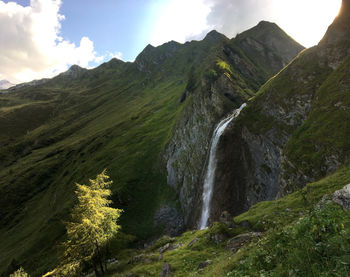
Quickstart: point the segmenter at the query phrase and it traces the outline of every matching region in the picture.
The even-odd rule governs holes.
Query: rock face
[[[175,207],[171,207],[166,205],[159,208],[154,217],[154,223],[157,225],[163,225],[165,228],[163,232],[168,235],[173,236],[175,236],[181,234],[184,230],[184,222],[183,218],[179,213]]]
[[[296,43],[274,24],[262,21],[257,27],[251,29],[234,39],[230,43],[226,42],[221,49],[222,67],[231,67],[227,72],[223,72],[221,68],[215,68],[213,75],[209,76],[203,76],[197,89],[191,93],[186,92],[186,106],[174,129],[173,135],[166,148],[164,158],[167,170],[167,181],[177,192],[184,215],[185,225],[196,228],[200,214],[202,188],[206,169],[207,157],[213,131],[217,123],[230,112],[236,109],[254,95],[254,91],[270,77],[276,73],[296,55],[303,47]],[[232,173],[226,170],[227,165],[224,157],[219,154],[218,165],[223,170],[218,170],[216,185],[209,224],[214,219],[218,219],[222,211],[226,210],[233,214],[245,209],[245,176],[235,178],[235,184],[225,182],[232,179]],[[219,151],[223,153],[227,151],[238,151],[242,146],[238,141],[230,141],[227,136],[223,135]],[[221,35],[214,31],[209,33],[204,41],[220,40],[225,41]],[[274,176],[267,176],[259,172],[255,174],[261,175],[264,183],[268,183],[271,178],[277,179],[279,169],[275,169]],[[267,149],[272,141],[257,137],[255,143],[263,143]],[[268,159],[275,163],[275,158],[279,156],[279,151],[270,152]],[[265,194],[269,196],[276,193],[277,187],[271,191],[267,189]],[[242,157],[250,164],[250,156]],[[283,45],[288,45],[287,49],[282,50]],[[249,132],[245,132],[247,136],[252,136]],[[258,198],[254,196],[253,203]],[[233,172],[235,176],[240,175]]]
[[[217,121],[232,109],[234,109],[234,103],[229,103],[222,94],[224,90],[222,89],[224,80],[220,80],[210,87],[209,92],[204,89],[199,92],[197,97],[176,127],[175,132],[166,150],[165,157],[167,163],[168,179],[167,177],[168,184],[172,186],[178,192],[183,211],[188,211],[199,212],[195,208],[200,201],[201,191],[197,188],[202,181],[203,171],[205,166],[207,153],[210,143],[211,133]],[[192,217],[196,218],[198,214],[185,213],[185,223]],[[236,100],[243,102],[241,97]],[[227,80],[227,86],[229,86],[229,81]]]
[[[207,260],[207,261],[202,262],[198,265],[197,270],[200,270],[210,265],[212,262],[211,260]]]
[[[234,124],[230,125],[220,144],[215,196],[213,206],[224,206],[230,213],[234,215],[260,201],[273,199],[277,196],[282,196],[302,187],[307,183],[322,177],[337,169],[342,164],[350,159],[347,134],[350,130],[349,121],[345,122],[341,127],[336,125],[342,118],[348,118],[350,82],[348,78],[350,64],[347,60],[350,54],[350,45],[348,32],[350,25],[349,0],[344,0],[342,11],[318,46],[307,50],[300,54],[294,61],[262,87],[257,97],[251,101]],[[218,212],[213,217],[218,217]]]
[[[139,70],[148,73],[152,73],[158,65],[159,67],[161,63],[165,61],[170,57],[174,55],[177,51],[183,47],[181,44],[174,41],[170,41],[157,48],[149,44],[138,56],[135,61],[136,64]]]
[[[262,233],[258,232],[254,232],[252,233],[248,233],[239,235],[229,240],[226,244],[226,250],[233,251],[231,252],[236,252],[246,243],[251,242],[254,238],[258,238],[262,236]]]
[[[163,277],[173,276],[171,266],[169,263],[164,263],[162,266],[162,270],[160,276]]]
[[[350,210],[350,184],[349,184],[342,189],[337,191],[333,194],[333,196],[332,200],[342,206],[344,210]]]
[[[334,45],[345,39],[350,40],[350,1],[348,0],[342,0],[342,6],[339,14],[335,19],[333,23],[328,29],[326,34],[322,40],[321,41],[319,45]]]

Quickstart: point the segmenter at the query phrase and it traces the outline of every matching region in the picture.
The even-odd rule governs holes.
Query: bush
[[[350,276],[350,218],[349,213],[342,210],[338,205],[331,203],[326,203],[320,208],[316,208],[307,215],[301,218],[293,224],[276,231],[272,230],[250,251],[250,255],[243,258],[233,271],[229,272],[227,276]]]

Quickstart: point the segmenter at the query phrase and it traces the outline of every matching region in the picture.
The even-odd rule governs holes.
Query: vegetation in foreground
[[[96,276],[104,274],[106,269],[105,262],[108,254],[108,250],[107,246],[109,241],[116,235],[120,227],[117,222],[122,210],[109,207],[112,201],[108,199],[111,195],[111,191],[109,188],[112,183],[104,170],[101,174],[97,175],[96,179],[90,181],[90,186],[77,184],[77,188],[76,193],[78,202],[75,206],[72,212],[72,221],[68,223],[66,227],[67,231],[67,239],[62,246],[64,252],[61,256],[61,262],[59,267],[44,276],[71,276],[82,275],[83,268],[93,267]]]
[[[217,223],[205,230],[195,231],[188,231],[178,238],[163,237],[149,246],[142,250],[126,249],[113,253],[117,260],[109,264],[107,276],[160,276],[162,269],[170,267],[173,276],[302,276],[350,276],[350,211],[343,210],[341,206],[329,200],[325,195],[330,195],[350,182],[350,165],[347,165],[335,173],[298,191],[279,200],[259,203],[253,207],[247,212],[235,218],[231,224]],[[237,247],[231,247],[234,242],[248,234],[249,238]]]

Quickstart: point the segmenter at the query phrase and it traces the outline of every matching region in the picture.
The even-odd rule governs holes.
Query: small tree
[[[116,235],[120,227],[117,222],[122,210],[109,207],[112,201],[108,199],[111,195],[110,186],[112,182],[107,174],[105,169],[101,174],[97,175],[96,179],[90,181],[90,186],[77,184],[77,188],[76,193],[78,201],[72,212],[72,222],[69,222],[66,227],[68,240],[63,244],[64,250],[62,264],[59,275],[69,276],[74,275],[76,271],[80,269],[82,264],[88,262],[93,264],[96,275],[99,273],[97,268],[99,267],[102,274],[106,271],[103,265],[103,256],[102,249],[110,239]]]
[[[12,274],[10,274],[10,277],[28,277],[30,276],[26,273],[22,267],[19,268],[19,269]]]

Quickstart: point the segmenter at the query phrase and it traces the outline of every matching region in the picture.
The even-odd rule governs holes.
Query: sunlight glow
[[[341,0],[292,0],[294,1],[286,0],[275,0],[273,7],[273,12],[276,23],[297,41],[304,45],[306,48],[312,46],[318,43],[323,36],[327,29],[339,12],[341,4]]]
[[[172,40],[183,43],[189,37],[193,37],[199,35],[204,31],[209,29],[206,19],[210,12],[210,7],[205,4],[203,0],[170,0],[168,4],[160,11],[158,19],[156,21],[155,28],[152,35],[151,42],[152,46],[157,46],[165,42]]]
[[[306,47],[312,46],[318,43],[322,38],[328,27],[332,22],[338,13],[341,5],[341,0],[244,0],[198,0],[169,0],[162,2],[163,6],[155,20],[156,23],[150,41],[152,45],[156,46],[171,40],[175,40],[182,43],[187,40],[196,39],[202,39],[206,33],[213,29],[215,29],[220,32],[231,38],[237,34],[254,26],[261,20],[265,20],[277,23],[286,32],[297,41]]]

